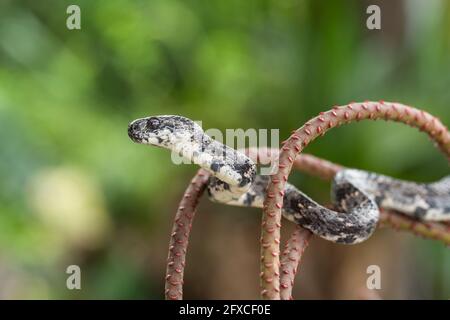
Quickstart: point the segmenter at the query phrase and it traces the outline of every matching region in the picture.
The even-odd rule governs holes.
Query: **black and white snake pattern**
[[[282,211],[285,218],[298,224],[325,239],[336,243],[355,244],[366,240],[373,232],[379,220],[379,208],[394,210],[420,220],[437,221],[450,220],[450,175],[437,182],[426,184],[409,182],[374,173],[352,169],[342,169],[334,176],[331,193],[335,210],[329,209],[319,204],[290,184],[286,184]],[[169,149],[212,173],[207,188],[210,199],[217,202],[239,206],[262,207],[270,176],[256,174],[256,164],[242,152],[233,149],[207,136],[200,126],[188,118],[174,115],[164,115],[137,119],[129,124],[128,135],[135,142]]]

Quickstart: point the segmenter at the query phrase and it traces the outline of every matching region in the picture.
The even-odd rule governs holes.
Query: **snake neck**
[[[215,177],[222,182],[223,189],[231,190],[236,196],[245,193],[249,189],[253,182],[256,174],[256,166],[254,162],[244,154],[233,149],[217,141],[200,131],[195,131],[189,135],[180,135],[175,138],[170,139],[171,143],[166,146],[171,149],[186,159],[210,172]]]

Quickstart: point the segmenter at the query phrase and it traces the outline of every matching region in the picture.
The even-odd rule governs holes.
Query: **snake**
[[[288,182],[284,188],[282,213],[283,217],[309,230],[314,234],[326,240],[343,244],[356,244],[364,241],[372,235],[378,223],[381,209],[392,210],[421,221],[450,221],[450,175],[431,183],[418,183],[401,180],[380,174],[357,169],[344,168],[338,171],[332,181],[331,190],[332,208],[323,206]],[[128,136],[136,143],[165,148],[208,171],[210,175],[207,185],[207,192],[212,201],[229,205],[262,208],[270,179],[270,175],[257,174],[257,165],[243,152],[232,148],[212,138],[205,133],[200,125],[188,118],[177,115],[160,115],[136,119],[128,124]]]

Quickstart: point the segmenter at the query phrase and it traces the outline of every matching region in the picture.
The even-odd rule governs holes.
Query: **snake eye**
[[[160,121],[158,119],[152,118],[147,121],[147,123],[146,128],[150,130],[156,129],[160,124]]]

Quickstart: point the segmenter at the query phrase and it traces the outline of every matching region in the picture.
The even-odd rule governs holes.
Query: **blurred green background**
[[[127,136],[127,124],[135,118],[160,114],[178,114],[202,121],[204,128],[279,128],[281,140],[311,117],[337,104],[366,100],[398,101],[423,109],[450,124],[450,2],[437,0],[377,1],[235,0],[220,1],[176,0],[20,1],[0,0],[0,298],[84,299],[103,298],[162,299],[165,266],[171,221],[180,198],[196,167],[172,165],[169,152],[132,143]],[[297,282],[296,298],[352,298],[352,289],[343,289],[341,281],[356,287],[365,285],[367,263],[381,265],[383,272],[381,298],[450,298],[450,250],[439,243],[392,230],[381,230],[365,244],[348,248],[314,239]],[[185,298],[258,298],[259,210],[226,207],[203,200],[196,220],[186,269]],[[448,163],[423,134],[404,125],[382,122],[363,122],[340,128],[309,146],[306,152],[355,168],[361,168],[415,181],[432,181],[448,174]],[[295,173],[290,178],[293,183],[322,203],[329,203],[329,184]],[[82,290],[67,290],[65,269],[74,263],[82,269]],[[382,14],[382,29],[371,31],[366,28],[366,7],[378,3]],[[66,8],[72,3],[81,6],[81,30],[66,29]]]

